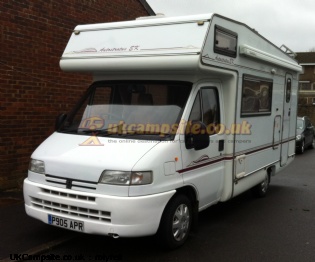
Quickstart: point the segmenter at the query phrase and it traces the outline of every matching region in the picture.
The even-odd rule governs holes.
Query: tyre
[[[314,149],[315,147],[315,138],[314,136],[311,144],[309,148],[312,149]]]
[[[170,200],[165,209],[161,220],[158,234],[158,238],[163,247],[169,249],[174,249],[184,244],[189,235],[191,229],[192,221],[192,205],[190,200],[185,195],[180,194],[176,195]]]
[[[269,187],[270,181],[270,176],[267,171],[266,174],[264,181],[257,185],[253,188],[252,189],[253,194],[257,197],[261,198],[266,196]]]
[[[303,154],[305,149],[305,144],[304,140],[303,140],[300,148],[298,152],[298,153]]]

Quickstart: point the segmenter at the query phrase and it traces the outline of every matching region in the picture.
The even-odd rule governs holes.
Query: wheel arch
[[[182,194],[189,198],[190,202],[191,200],[193,214],[192,215],[192,230],[195,231],[197,230],[198,222],[199,204],[199,200],[198,191],[194,187],[190,185],[186,185],[186,186],[176,189],[176,191],[177,191],[175,195],[178,194]]]
[[[275,165],[271,165],[273,166],[269,166],[267,169],[267,172],[269,176],[269,181],[271,176],[275,176],[276,172],[276,166]]]

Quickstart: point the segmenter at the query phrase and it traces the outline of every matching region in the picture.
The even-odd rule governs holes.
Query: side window
[[[200,93],[199,91],[195,99],[192,109],[189,119],[189,121],[194,121],[192,120],[198,121],[202,121],[201,114],[201,104]]]
[[[243,79],[242,93],[241,112],[241,116],[250,116],[269,115],[271,114],[272,96],[272,89],[273,85],[272,80],[262,79],[250,76],[244,76]]]
[[[189,121],[200,121],[204,123],[205,125],[214,124],[216,125],[220,123],[220,116],[218,90],[212,87],[205,87],[200,90],[197,95],[189,118]]]
[[[206,125],[213,124],[219,124],[220,120],[220,116],[218,98],[217,90],[213,88],[205,88],[201,90],[202,96],[202,107],[203,109],[202,122],[206,124]]]
[[[291,79],[289,79],[291,78],[287,79],[286,88],[286,102],[289,103],[291,98]]]

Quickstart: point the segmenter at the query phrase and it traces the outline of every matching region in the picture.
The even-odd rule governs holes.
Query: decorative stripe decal
[[[260,146],[250,150],[246,150],[238,152],[234,157],[231,155],[226,155],[222,157],[215,157],[210,159],[207,155],[203,155],[199,158],[197,160],[193,161],[185,168],[177,171],[179,174],[186,172],[196,169],[200,168],[217,163],[223,161],[229,161],[240,155],[249,155],[261,151],[265,150],[269,148],[272,148],[276,145],[272,144],[265,144],[267,145]],[[292,137],[282,140],[282,142],[278,143],[278,145],[286,143],[295,140],[295,137]],[[202,165],[198,163],[203,162]]]
[[[179,173],[183,173],[186,172],[199,168],[210,165],[226,160],[233,160],[233,156],[232,158],[225,157],[224,157],[211,161],[201,164],[193,166],[189,166],[189,167],[176,171]]]

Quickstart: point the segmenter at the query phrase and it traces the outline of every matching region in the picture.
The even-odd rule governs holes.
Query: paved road
[[[15,191],[17,192],[1,192],[0,195],[0,261],[5,260],[5,258],[9,258],[10,254],[33,253],[42,250],[48,246],[52,246],[65,240],[72,236],[73,232],[68,232],[62,229],[48,226],[41,222],[26,215],[24,205],[22,192]]]
[[[315,150],[308,150],[302,155],[297,155],[293,164],[272,179],[267,197],[262,199],[256,199],[248,192],[228,202],[216,205],[200,213],[198,232],[192,234],[185,245],[180,249],[169,252],[163,251],[157,247],[156,239],[152,237],[133,239],[113,239],[106,237],[81,234],[76,234],[74,239],[45,253],[44,255],[54,254],[66,257],[83,261],[93,261],[97,255],[103,256],[103,261],[154,261],[225,261],[288,261],[307,262],[315,261]]]

